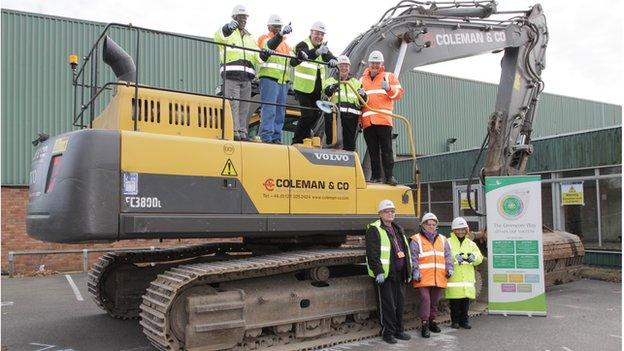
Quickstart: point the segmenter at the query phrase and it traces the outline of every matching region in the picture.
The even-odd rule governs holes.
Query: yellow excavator
[[[86,70],[84,63],[74,76],[74,88],[90,90],[89,101],[75,110],[82,129],[40,140],[31,165],[27,234],[43,241],[73,243],[142,239],[201,238],[206,244],[150,251],[138,250],[104,254],[89,272],[88,288],[96,303],[114,318],[139,318],[145,335],[159,350],[198,350],[282,348],[311,349],[369,336],[377,333],[376,308],[373,286],[366,272],[364,247],[346,240],[348,236],[363,236],[366,225],[377,217],[376,206],[382,199],[391,199],[397,207],[397,220],[410,234],[418,230],[420,212],[418,174],[414,158],[414,188],[367,182],[358,153],[321,147],[319,138],[312,138],[297,146],[234,141],[230,101],[220,96],[176,91],[139,84],[134,60],[104,33],[115,25],[108,25],[85,60],[95,62],[101,44],[103,61],[110,65],[119,80],[98,87],[96,73],[89,85],[79,78]],[[487,20],[496,10],[494,1],[441,2],[430,6],[414,1],[403,1],[386,12],[377,24],[354,40],[343,53],[351,58],[353,74],[362,73],[366,55],[373,50],[383,51],[387,69],[398,74],[416,66],[504,49],[503,70],[496,108],[489,125],[489,147],[484,175],[523,174],[530,147],[531,124],[543,86],[540,78],[548,34],[540,5],[506,20]],[[584,251],[578,237],[564,233],[545,234],[544,245],[546,275],[562,281],[572,278]],[[406,322],[415,321],[416,296],[407,296]],[[111,100],[97,118],[93,115],[99,98],[109,95]],[[298,117],[297,106],[288,105],[289,118]]]

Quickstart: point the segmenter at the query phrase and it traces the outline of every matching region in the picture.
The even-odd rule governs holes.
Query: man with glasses
[[[418,288],[421,296],[419,314],[422,322],[421,329],[421,337],[430,338],[430,332],[438,333],[441,331],[435,320],[438,308],[438,304],[443,290],[447,285],[447,279],[453,275],[453,261],[450,244],[446,238],[437,232],[438,219],[434,213],[427,213],[422,217],[420,233],[413,235],[410,246],[412,265],[412,283],[414,288]]]
[[[296,58],[291,59],[291,64],[295,69],[293,84],[293,88],[297,99],[302,107],[301,112],[301,116],[297,123],[297,128],[293,137],[292,144],[302,143],[303,139],[311,137],[311,130],[317,122],[320,116],[320,112],[316,107],[316,101],[321,99],[321,89],[322,81],[325,77],[325,62],[331,67],[337,67],[337,59],[330,51],[325,42],[323,42],[326,31],[325,25],[322,22],[318,21],[311,26],[309,37],[297,44],[295,48],[295,52]],[[331,131],[330,127],[326,126],[326,133],[328,129]]]
[[[396,208],[391,200],[382,200],[377,207],[380,218],[367,226],[366,237],[366,258],[369,277],[374,278],[374,283],[377,299],[382,339],[391,345],[397,343],[397,339],[404,340],[409,340],[411,336],[404,332],[403,317],[405,294],[405,284],[410,281],[411,271],[411,260],[409,246],[402,227],[394,222]]]

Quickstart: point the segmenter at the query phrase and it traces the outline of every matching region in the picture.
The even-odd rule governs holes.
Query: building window
[[[622,183],[621,178],[611,178],[609,179],[604,179],[599,181],[600,195],[600,210],[601,232],[601,237],[603,245],[610,246],[615,243],[621,244],[622,234],[622,219],[621,205],[622,195]]]
[[[596,197],[596,180],[588,180],[583,182],[584,200],[584,205],[570,205],[564,206],[564,210],[565,230],[573,234],[580,236],[583,242],[589,247],[598,246],[598,211]],[[558,202],[561,203],[561,198]]]

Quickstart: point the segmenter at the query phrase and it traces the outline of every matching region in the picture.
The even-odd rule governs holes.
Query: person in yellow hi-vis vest
[[[410,340],[410,335],[404,332],[403,315],[405,295],[405,284],[410,281],[411,273],[411,259],[408,242],[405,236],[403,228],[394,222],[395,216],[395,206],[391,200],[382,200],[378,206],[378,211],[380,218],[368,225],[366,233],[366,260],[369,277],[373,278],[377,300],[382,339],[391,345],[397,343],[397,339],[404,340]]]
[[[451,327],[456,329],[460,328],[471,329],[468,319],[469,300],[476,298],[475,279],[475,272],[474,267],[482,263],[483,257],[476,243],[475,243],[466,236],[469,234],[469,227],[465,219],[461,217],[456,217],[452,223],[452,231],[449,240],[454,261],[454,273],[452,277],[448,279],[445,297],[449,300],[451,313]]]
[[[421,323],[421,337],[430,338],[430,332],[438,333],[442,331],[435,321],[438,308],[438,303],[442,295],[442,291],[447,285],[447,279],[453,275],[453,263],[450,246],[447,239],[437,231],[438,220],[436,215],[432,213],[426,213],[421,220],[421,231],[411,237],[410,247],[412,262],[412,281],[413,287],[418,289],[421,296],[419,312]]]

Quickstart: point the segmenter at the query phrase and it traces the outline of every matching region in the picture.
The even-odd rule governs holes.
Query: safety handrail
[[[409,135],[409,139],[411,154],[412,163],[414,174],[414,180],[416,185],[417,197],[417,203],[416,216],[420,219],[421,195],[420,174],[419,170],[417,166],[416,155],[416,149],[411,126],[411,122],[405,117],[401,115],[392,113],[382,110],[372,108],[368,105],[367,101],[362,98],[357,91],[357,89],[348,81],[341,81],[340,83],[346,85],[355,95],[358,99],[361,104],[371,111],[382,114],[387,115],[400,120],[405,124],[407,130]]]

